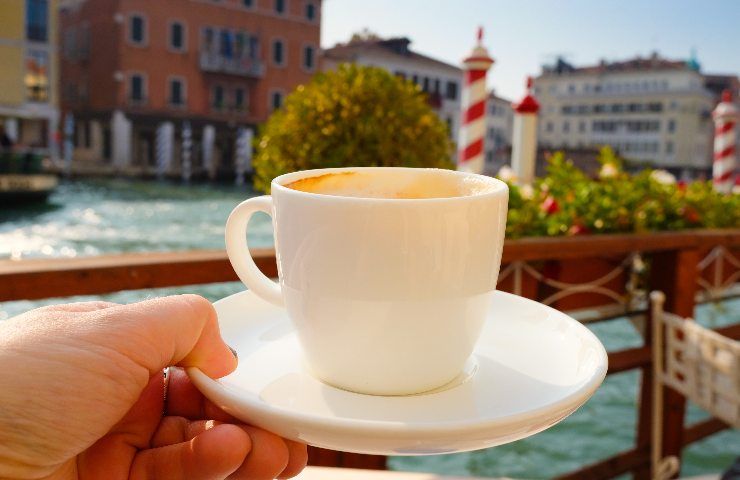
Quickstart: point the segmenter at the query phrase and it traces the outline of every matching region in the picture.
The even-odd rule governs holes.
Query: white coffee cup
[[[447,170],[379,167],[311,170],[282,175],[271,182],[271,196],[252,197],[235,207],[226,224],[226,249],[234,270],[249,289],[265,300],[285,307],[296,329],[308,366],[314,375],[326,383],[355,392],[380,395],[402,395],[426,392],[448,383],[460,373],[472,353],[483,324],[499,270],[505,230],[508,196],[507,184],[490,177]],[[245,242],[248,220],[258,210],[273,216],[279,285],[262,274],[250,256]]]

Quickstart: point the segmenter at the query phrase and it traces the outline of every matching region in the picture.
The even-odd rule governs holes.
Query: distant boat
[[[42,156],[37,154],[27,152],[25,153],[10,153],[0,154],[0,206],[19,205],[25,203],[45,201],[58,185],[58,179],[56,175],[42,172]]]
[[[58,178],[52,174],[42,174],[0,174],[0,205],[7,206],[8,202],[21,203],[38,202],[45,201],[54,190],[58,184]]]

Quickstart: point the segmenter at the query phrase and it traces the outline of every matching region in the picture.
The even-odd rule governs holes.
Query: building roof
[[[672,60],[661,57],[656,51],[648,57],[636,57],[628,60],[609,62],[602,60],[599,64],[586,66],[577,67],[566,61],[562,58],[558,58],[554,64],[543,66],[543,76],[582,74],[625,73],[637,72],[675,70],[692,71],[698,71],[700,67],[696,59],[692,57],[688,60]]]
[[[395,57],[406,62],[433,67],[440,67],[450,69],[461,75],[462,70],[457,66],[441,61],[414,51],[409,48],[411,40],[405,37],[395,37],[386,39],[372,39],[354,40],[346,43],[338,44],[333,47],[323,51],[324,57],[332,60],[353,62],[359,55],[373,53]]]
[[[510,104],[512,103],[512,101],[496,94],[495,90],[491,89],[488,94],[488,98],[492,100],[503,102]]]

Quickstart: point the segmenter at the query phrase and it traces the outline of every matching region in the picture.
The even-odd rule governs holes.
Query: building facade
[[[156,173],[177,174],[181,168],[183,133],[187,129],[193,175],[233,176],[236,138],[241,128],[254,129],[282,104],[284,97],[298,85],[307,82],[318,68],[322,0],[62,0],[61,19],[62,57],[62,109],[74,117],[74,170],[115,171],[144,175]],[[167,150],[171,162],[161,165],[162,150]],[[161,138],[171,138],[169,151]]]
[[[59,74],[57,52],[57,13],[55,0],[3,0],[0,4],[0,57],[2,64],[0,71],[0,121],[7,135],[17,148],[36,150],[55,158],[57,150],[58,103],[57,80]]]
[[[535,79],[535,91],[541,106],[538,137],[540,146],[547,148],[590,148],[602,145],[610,145],[635,166],[647,165],[668,169],[681,176],[688,177],[707,175],[711,168],[712,132],[711,112],[719,98],[707,85],[707,76],[703,75],[696,60],[680,61],[667,60],[654,54],[649,57],[583,67],[576,67],[560,59],[555,65],[544,67],[541,75]]]
[[[453,141],[457,141],[457,134],[460,124],[460,99],[463,74],[460,68],[416,52],[409,48],[411,41],[403,36],[399,38],[356,40],[324,50],[322,56],[322,69],[332,70],[342,63],[352,63],[383,68],[400,77],[414,82],[428,95],[429,103],[448,127],[449,134]]]
[[[514,112],[512,108],[512,102],[496,95],[494,91],[490,91],[487,101],[486,133],[484,141],[485,159],[485,172],[491,174],[495,174],[502,166],[510,163]]]

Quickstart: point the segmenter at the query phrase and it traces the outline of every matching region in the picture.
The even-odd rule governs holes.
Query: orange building
[[[63,112],[74,117],[74,171],[113,171],[144,175],[153,174],[161,162],[163,143],[161,125],[169,124],[170,151],[166,168],[169,175],[179,173],[181,135],[186,122],[192,132],[192,167],[194,175],[224,176],[233,173],[236,133],[239,128],[253,129],[267,119],[270,114],[297,85],[307,82],[318,68],[321,14],[321,0],[65,0],[61,4],[60,23],[62,52],[60,88]]]

